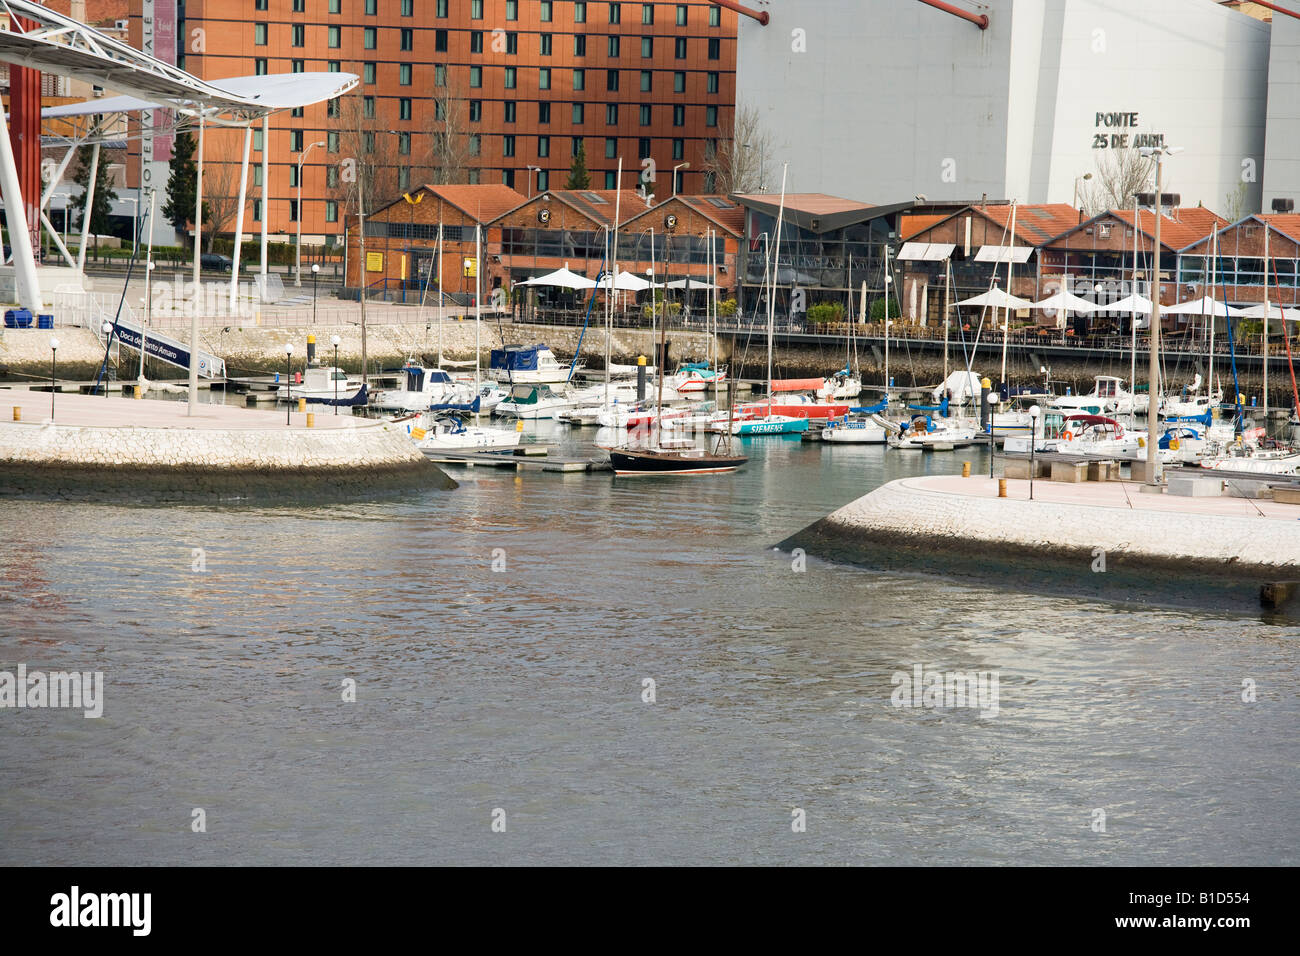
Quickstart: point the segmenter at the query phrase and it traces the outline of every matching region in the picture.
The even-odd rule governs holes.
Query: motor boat
[[[862,383],[860,378],[851,374],[847,368],[835,373],[824,380],[824,385],[816,391],[817,398],[824,400],[851,399],[859,396],[862,390]]]
[[[886,444],[888,437],[888,431],[872,418],[846,415],[840,418],[829,420],[821,432],[820,438],[823,442],[865,444]]]
[[[724,366],[715,370],[708,362],[680,364],[676,371],[665,379],[665,385],[680,394],[702,393],[727,379],[727,370]]]
[[[970,446],[982,440],[983,436],[976,423],[952,419],[936,421],[928,415],[917,415],[909,422],[897,425],[898,431],[888,436],[887,443],[891,448],[908,451],[950,450]]]
[[[1125,415],[1142,414],[1148,406],[1145,397],[1128,392],[1123,387],[1123,380],[1113,376],[1096,376],[1093,392],[1086,395],[1072,395],[1058,396],[1049,404],[1050,408],[1066,415],[1085,414],[1096,416]]]
[[[1073,414],[1065,417],[1056,450],[1068,454],[1122,458],[1136,460],[1138,450],[1146,440],[1145,432],[1127,431],[1117,420],[1105,416],[1090,414]]]
[[[477,426],[465,423],[459,415],[443,412],[424,412],[394,420],[404,426],[408,435],[421,450],[480,449],[505,448],[517,446],[521,442],[522,435],[519,429],[503,429]]]
[[[1191,386],[1185,388],[1177,398],[1165,396],[1162,405],[1163,413],[1170,417],[1195,417],[1204,415],[1222,403],[1223,397],[1221,389],[1207,394],[1198,394],[1203,378],[1197,373]]]
[[[407,363],[402,369],[403,380],[401,388],[377,391],[371,402],[372,406],[382,411],[409,412],[424,411],[437,404],[468,404],[474,400],[474,390],[472,384],[458,383],[446,371]]]
[[[331,366],[314,366],[304,370],[301,382],[283,386],[283,393],[278,396],[280,401],[295,402],[301,398],[312,404],[347,406],[359,406],[367,404],[367,387],[361,380],[349,378],[343,369]]]
[[[568,382],[574,374],[582,369],[580,365],[571,368],[569,364],[561,364],[545,345],[540,343],[532,346],[508,345],[490,352],[488,377],[496,382],[511,385],[545,384],[552,385]]]

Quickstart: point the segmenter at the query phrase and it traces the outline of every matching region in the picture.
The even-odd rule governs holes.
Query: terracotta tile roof
[[[527,201],[526,197],[509,187],[501,184],[474,184],[470,185],[426,185],[422,187],[439,196],[448,203],[455,206],[482,224],[491,222]]]
[[[972,206],[973,210],[1006,230],[1010,227],[1013,207],[1015,210],[1015,236],[1017,243],[1038,247],[1076,227],[1080,221],[1080,211],[1073,206],[1063,203],[1032,204]]]
[[[719,225],[736,235],[742,235],[744,230],[745,208],[720,195],[679,195],[677,198],[685,202]],[[719,206],[715,201],[727,203],[726,207]]]
[[[1252,217],[1266,223],[1277,231],[1300,243],[1300,214],[1292,213],[1284,214],[1263,214]]]
[[[924,231],[949,218],[951,212],[942,214],[920,215],[904,215],[900,217],[899,233],[904,242],[919,233]]]
[[[624,221],[639,214],[647,208],[644,199],[634,190],[596,190],[549,190],[547,194],[571,206],[601,225],[610,226],[614,224],[616,205],[619,217]]]
[[[1170,214],[1161,216],[1161,245],[1175,251],[1185,248],[1205,239],[1213,232],[1228,224],[1227,220],[1201,206],[1175,210]],[[1155,215],[1152,210],[1143,209],[1138,212],[1138,230],[1146,237],[1154,239]],[[1111,210],[1106,214],[1130,226],[1134,225],[1134,210]]]

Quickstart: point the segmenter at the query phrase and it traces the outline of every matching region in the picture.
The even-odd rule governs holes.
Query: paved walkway
[[[1224,496],[1199,498],[1141,492],[1141,483],[1115,481],[1071,483],[1037,479],[1033,482],[1034,502],[1075,505],[1126,511],[1161,512],[1186,515],[1218,515],[1236,517],[1261,517],[1278,520],[1300,521],[1300,505],[1278,503],[1273,501]],[[920,491],[968,496],[974,498],[997,498],[998,480],[985,477],[927,476],[903,479],[902,485]],[[1028,500],[1030,482],[1026,479],[1007,479],[1009,499]],[[1215,477],[1208,475],[1201,481],[1215,481]]]
[[[138,427],[184,429],[257,430],[287,429],[285,409],[277,411],[248,409],[222,404],[197,403],[193,417],[187,415],[188,403],[184,401],[142,400],[72,394],[54,393],[54,422],[59,425],[109,427]],[[50,393],[18,389],[0,389],[0,422],[12,422],[12,406],[20,406],[23,423],[48,423],[51,411]],[[356,428],[373,422],[354,417],[349,409],[340,409],[336,416],[331,407],[308,405],[309,411],[314,414],[315,429]],[[306,428],[306,414],[297,412],[295,407],[290,416],[293,428]]]

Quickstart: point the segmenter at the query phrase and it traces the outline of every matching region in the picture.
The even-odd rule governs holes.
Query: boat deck
[[[550,455],[548,445],[532,444],[494,451],[477,448],[457,449],[424,449],[423,454],[431,461],[440,465],[460,465],[466,467],[480,467],[511,468],[517,471],[534,471],[567,473],[576,472],[607,472],[613,470],[608,459],[588,459],[559,457]]]

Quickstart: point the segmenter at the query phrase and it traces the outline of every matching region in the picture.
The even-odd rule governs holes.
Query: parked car
[[[228,272],[232,270],[233,263],[231,258],[227,256],[219,254],[202,254],[200,260],[201,269]]]

